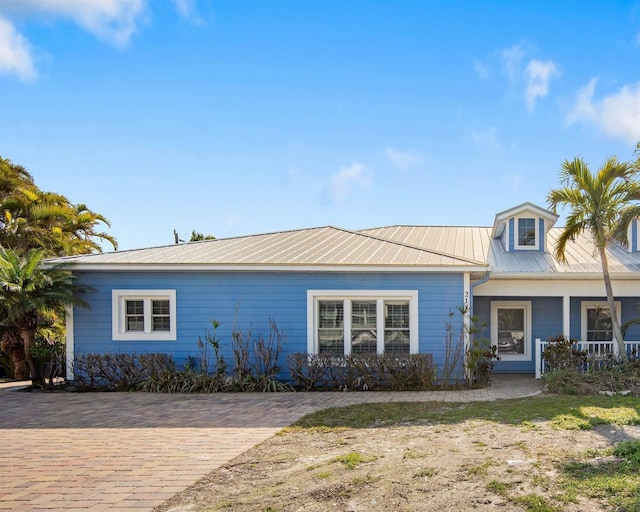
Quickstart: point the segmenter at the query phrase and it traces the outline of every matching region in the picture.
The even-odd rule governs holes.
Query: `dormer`
[[[550,228],[554,225],[558,218],[556,214],[528,202],[496,214],[491,237],[500,240],[505,252],[534,251],[546,252],[546,236]]]

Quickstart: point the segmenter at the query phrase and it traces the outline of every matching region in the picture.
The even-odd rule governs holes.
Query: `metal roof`
[[[356,232],[329,226],[232,238],[211,240],[160,247],[60,258],[49,261],[73,263],[79,267],[126,266],[146,265],[185,266],[211,265],[222,266],[374,266],[398,267],[409,266],[432,267],[474,267],[486,265],[481,261],[477,261],[454,253],[446,253],[431,248],[414,246],[398,241],[383,239],[370,233]]]
[[[49,263],[72,263],[79,269],[147,269],[174,268],[197,269],[201,268],[256,269],[330,269],[339,270],[344,268],[435,271],[456,270],[478,272],[490,270],[494,276],[538,275],[542,276],[601,273],[600,261],[594,246],[588,236],[582,236],[566,245],[567,263],[560,264],[553,256],[553,249],[563,228],[551,228],[547,235],[547,252],[533,251],[505,252],[499,239],[492,238],[492,227],[450,226],[392,226],[353,231],[329,226],[196,242],[151,248],[51,259]],[[631,253],[613,243],[608,249],[610,273],[631,275],[640,272],[640,253]]]

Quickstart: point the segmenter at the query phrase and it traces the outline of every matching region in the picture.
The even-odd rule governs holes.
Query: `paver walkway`
[[[529,396],[539,392],[541,384],[529,376],[495,376],[493,387],[481,390],[434,392],[379,392],[173,395],[138,393],[31,393],[18,391],[11,385],[0,383],[0,511],[24,512],[53,511],[149,511],[210,472],[308,413],[328,407],[368,402],[431,401],[465,402]]]

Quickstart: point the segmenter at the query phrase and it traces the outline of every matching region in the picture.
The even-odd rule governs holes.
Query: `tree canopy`
[[[84,290],[75,283],[76,276],[59,266],[43,266],[43,259],[50,257],[83,254],[102,251],[101,242],[106,242],[117,249],[116,239],[101,229],[111,226],[104,216],[91,210],[84,204],[74,204],[66,197],[58,193],[41,190],[36,184],[31,174],[23,167],[0,157],[0,333],[0,348],[10,356],[17,378],[26,378],[30,374],[34,384],[42,384],[42,375],[33,357],[32,350],[38,332],[41,339],[43,326],[56,327],[55,331],[61,331],[64,315],[64,307],[71,304],[86,305],[77,294]],[[28,373],[24,367],[25,360],[28,365]]]
[[[101,226],[110,227],[110,223],[104,216],[89,209],[83,204],[74,204],[62,194],[43,191],[36,185],[32,176],[25,168],[0,157],[0,246],[22,253],[35,249],[43,250],[46,257],[82,254],[102,251],[101,242],[107,242],[117,250],[117,243],[114,237],[103,231]]]
[[[591,238],[599,254],[613,331],[622,358],[626,360],[626,352],[616,310],[606,250],[610,243],[617,242],[626,245],[628,241],[628,228],[631,221],[640,217],[640,166],[635,163],[623,162],[614,157],[609,157],[597,172],[592,172],[582,158],[567,160],[562,164],[560,175],[561,188],[550,191],[547,200],[552,211],[557,212],[558,207],[569,209],[565,226],[559,237],[555,250],[556,258],[562,262],[566,261],[566,252],[567,244],[581,234],[586,234]]]

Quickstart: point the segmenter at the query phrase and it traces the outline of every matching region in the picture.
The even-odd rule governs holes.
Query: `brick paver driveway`
[[[541,385],[530,377],[505,377],[496,378],[496,385],[489,389],[457,392],[226,394],[203,395],[170,395],[135,393],[33,393],[9,390],[5,384],[0,386],[0,511],[24,512],[51,511],[149,511],[211,471],[308,413],[322,408],[366,402],[405,401],[470,401],[527,396],[539,390]]]

